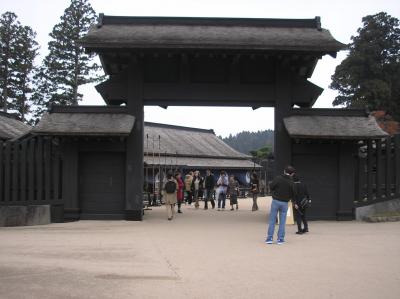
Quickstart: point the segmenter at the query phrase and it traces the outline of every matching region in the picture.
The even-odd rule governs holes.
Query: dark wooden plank
[[[12,198],[13,202],[17,202],[19,199],[19,156],[20,152],[19,147],[19,142],[13,142],[12,151]]]
[[[53,169],[53,195],[52,199],[55,200],[61,199],[60,198],[60,180],[61,182],[60,175],[61,177],[60,170],[60,153],[58,149],[59,148],[55,148],[54,152]]]
[[[395,155],[395,168],[396,186],[396,191],[397,195],[400,195],[400,135],[395,135],[394,139]]]
[[[0,140],[0,202],[3,201],[4,201],[4,150],[3,152],[4,145],[3,141]]]
[[[35,147],[36,141],[35,143],[35,138],[33,138],[29,140],[28,149],[28,200],[32,203],[35,199]]]
[[[11,191],[11,142],[6,142],[5,152],[5,156],[4,175],[4,195],[5,201],[11,201],[10,193]]]
[[[39,201],[44,199],[43,194],[43,143],[43,137],[38,137],[37,141],[36,162],[36,182],[37,198],[35,198]]]
[[[21,149],[20,154],[21,158],[20,159],[20,201],[24,202],[27,201],[27,179],[26,181],[27,175],[27,142],[25,139],[21,144]]]
[[[355,162],[355,171],[356,175],[355,182],[355,200],[356,202],[360,202],[362,200],[361,191],[361,174],[360,176],[361,168],[361,163],[360,158],[358,155]]]
[[[51,139],[48,139],[44,140],[44,175],[45,183],[44,181],[45,190],[44,192],[46,201],[50,201],[51,193],[51,143]]]
[[[372,140],[368,140],[367,143],[367,196],[368,202],[372,201],[373,197],[373,178],[372,174],[373,170],[373,159],[374,161],[373,152],[373,145]]]
[[[389,136],[386,140],[385,144],[386,164],[386,173],[385,177],[386,185],[386,198],[390,198],[391,196],[391,161],[391,140]]]
[[[380,140],[376,140],[376,196],[378,200],[381,199],[382,195],[382,188],[381,183],[382,185],[382,172],[383,168],[382,161],[382,141]]]

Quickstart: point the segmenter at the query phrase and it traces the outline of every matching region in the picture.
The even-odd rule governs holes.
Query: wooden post
[[[28,162],[29,160],[28,167],[28,200],[32,203],[35,199],[35,138],[33,138],[29,140],[28,149]]]
[[[37,140],[36,164],[36,184],[37,196],[36,200],[40,201],[43,200],[43,137],[39,136]]]
[[[132,56],[128,71],[127,90],[128,88],[128,98],[127,105],[128,113],[135,117],[135,123],[132,132],[128,137],[126,143],[126,190],[125,195],[126,207],[126,220],[142,220],[143,206],[143,177],[144,173],[143,168],[143,147],[144,125],[143,96],[143,84],[142,65],[136,56]]]
[[[55,149],[53,164],[52,162],[54,168],[53,169],[53,199],[56,200],[60,199],[60,157],[60,153],[58,148]]]
[[[348,142],[342,142],[339,146],[339,166],[338,173],[339,171],[338,179],[339,187],[338,194],[339,196],[338,201],[337,220],[354,220],[354,214],[353,209],[354,205],[355,183],[354,156],[356,149],[355,144],[350,141]]]
[[[398,195],[400,195],[400,134],[398,134],[394,136],[394,141],[395,159],[395,172],[396,182],[395,184],[396,188],[396,192],[394,192]]]
[[[377,141],[376,139],[376,196],[377,200],[380,200],[382,196],[382,190],[381,186],[382,182],[382,142],[379,138]]]
[[[391,198],[391,155],[391,141],[390,137],[388,137],[385,144],[386,146],[386,173],[385,177],[386,183],[386,197],[387,199]]]
[[[360,158],[358,155],[357,158],[355,162],[355,173],[356,177],[355,178],[355,201],[360,202],[360,166]]]
[[[5,200],[4,195],[4,165],[4,150],[3,152],[4,145],[3,141],[0,140],[0,201],[4,201]]]
[[[27,153],[27,142],[25,139],[21,144],[21,150],[20,169],[20,200],[24,202],[27,201],[27,180],[26,182],[27,174],[27,161],[26,157]]]
[[[368,202],[372,202],[371,201],[373,198],[373,181],[372,177],[373,165],[373,151],[372,140],[369,139],[367,142],[367,196]]]
[[[275,138],[274,145],[275,160],[274,165],[275,175],[281,174],[286,166],[291,164],[291,140],[284,125],[283,119],[289,115],[292,106],[291,95],[291,85],[292,79],[289,72],[277,66],[276,75],[276,93],[275,116],[274,120],[275,124],[274,137]]]
[[[15,204],[19,199],[19,195],[18,197],[19,191],[19,153],[19,142],[13,142],[12,153],[12,200]]]
[[[52,179],[51,170],[51,139],[46,139],[44,145],[44,191],[45,199],[46,201],[50,201],[51,197],[51,177]]]
[[[11,187],[11,142],[6,142],[5,152],[4,179],[4,200],[7,201],[11,201],[11,195],[10,197]]]

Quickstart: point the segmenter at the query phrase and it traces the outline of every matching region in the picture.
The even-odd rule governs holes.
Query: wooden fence
[[[28,205],[57,204],[62,203],[62,175],[62,163],[58,147],[58,140],[55,138],[39,137],[34,137],[20,141],[10,141],[4,142],[0,141],[0,205]]]
[[[383,140],[369,140],[364,142],[359,149],[359,154],[356,160],[356,183],[355,206],[363,206],[400,197],[400,135],[396,135]]]

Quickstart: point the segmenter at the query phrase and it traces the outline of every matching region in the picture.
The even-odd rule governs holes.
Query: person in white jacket
[[[220,176],[217,182],[218,204],[218,211],[226,209],[225,208],[226,197],[228,185],[228,177],[226,172],[225,171],[221,171]]]

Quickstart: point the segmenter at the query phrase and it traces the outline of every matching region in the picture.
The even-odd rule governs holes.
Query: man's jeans
[[[213,209],[214,207],[215,209],[215,202],[213,198],[212,199],[213,194],[213,190],[211,188],[210,190],[206,189],[204,191],[205,205],[205,209],[208,209],[208,201],[210,201]]]
[[[272,240],[273,238],[276,220],[276,218],[279,211],[279,223],[278,236],[278,240],[284,240],[285,236],[285,231],[286,219],[288,207],[288,202],[281,201],[274,199],[273,198],[271,205],[271,209],[269,219],[269,224],[267,236],[267,240]]]
[[[225,209],[226,195],[226,193],[224,192],[219,192],[218,197],[218,208],[220,208]],[[222,203],[222,207],[221,205]]]

